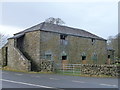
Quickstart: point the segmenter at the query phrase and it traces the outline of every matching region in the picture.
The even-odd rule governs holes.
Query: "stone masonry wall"
[[[62,62],[61,59],[61,55],[63,52],[64,51],[67,55],[67,59],[69,63],[74,64],[72,63],[77,64],[82,64],[82,54],[85,53],[86,55],[86,64],[105,64],[105,63],[107,59],[107,58],[106,41],[102,40],[97,40],[95,39],[93,43],[91,38],[87,38],[79,37],[68,35],[65,40],[62,41],[60,38],[60,34],[56,33],[48,32],[41,31],[40,36],[41,36],[40,39],[40,44],[41,56],[40,58],[44,59],[45,52],[46,53],[50,53],[52,54],[52,58],[56,63],[60,63]],[[97,56],[97,60],[94,60],[92,59],[94,52]]]
[[[3,64],[2,52],[2,47],[0,50],[0,66],[4,65]]]
[[[40,62],[41,69],[40,67],[39,71],[44,72],[54,72],[55,67],[53,66],[55,65],[54,61],[41,59],[41,64]]]
[[[77,63],[82,63],[82,54],[85,53],[86,57],[86,64],[105,64],[105,63],[107,59],[107,54],[106,45],[106,41],[101,40],[97,40],[95,39],[93,43],[91,38],[76,37],[72,36],[68,36],[67,39],[68,37],[68,51],[69,57],[68,57],[70,61],[70,63],[74,63],[79,64]],[[96,58],[98,59],[94,60],[92,58],[95,53],[97,56]]]
[[[51,54],[52,56],[51,60],[52,59],[55,63],[61,63],[60,58],[60,35],[55,33],[47,32],[45,32],[41,31],[40,34],[40,51],[41,49],[40,53],[41,53],[40,57],[41,61],[43,59],[45,59],[45,54]]]
[[[80,71],[81,69],[81,74],[85,74],[90,75],[90,76],[95,75],[99,76],[104,75],[116,77],[118,77],[120,73],[120,68],[119,70],[120,66],[112,65],[97,65],[85,64],[81,64]]]
[[[119,77],[120,73],[120,64],[119,66],[117,65],[107,65],[103,64],[105,65],[90,64],[65,64],[63,68],[61,69],[60,67],[59,69],[57,65],[56,69],[59,70],[63,70],[63,73],[70,72],[70,71],[74,73],[73,74],[79,75],[77,74],[79,73],[81,75],[96,76],[106,76]]]
[[[30,61],[26,58],[24,57],[20,50],[15,47],[14,46],[14,39],[9,39],[8,44],[9,42],[8,47],[8,65],[7,66],[15,70],[26,71],[30,71],[31,67]]]
[[[0,65],[5,66],[6,64],[6,47],[2,48],[0,50]]]
[[[31,67],[33,71],[34,69],[34,71],[40,68],[39,63],[40,65],[40,31],[33,31],[35,32],[30,32],[26,33],[23,40],[24,40],[23,43],[23,52],[26,57],[31,61]]]

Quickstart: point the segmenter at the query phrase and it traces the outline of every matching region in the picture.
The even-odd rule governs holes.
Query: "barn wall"
[[[8,56],[7,60],[8,58],[7,62],[7,66],[15,70],[25,71],[29,71],[31,69],[31,65],[29,60],[26,58],[24,56],[20,50],[13,45],[15,45],[14,40],[15,39],[9,39],[8,42],[8,52],[7,50],[8,54],[7,56]]]
[[[41,37],[40,46],[41,54],[41,58],[45,58],[45,53],[52,53],[52,58],[56,63],[60,63],[62,62],[61,59],[62,54],[65,53],[67,55],[67,59],[69,63],[82,63],[82,54],[85,53],[86,55],[86,65],[87,63],[91,64],[95,63],[96,64],[105,64],[105,63],[107,59],[107,58],[106,41],[102,40],[94,40],[94,42],[92,42],[92,39],[88,38],[79,37],[68,35],[65,40],[61,40],[60,38],[60,34],[56,33],[46,32],[41,31]],[[93,58],[94,52],[97,56],[97,58],[95,61]]]
[[[26,57],[31,61],[31,66],[32,64],[31,68],[32,66],[32,70],[37,70],[39,66],[40,62],[40,31],[36,31],[32,32],[29,32],[25,34],[23,42],[23,52]]]

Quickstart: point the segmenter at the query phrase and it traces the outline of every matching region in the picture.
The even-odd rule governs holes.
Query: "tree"
[[[65,22],[59,18],[55,18],[51,17],[49,18],[44,21],[48,23],[60,25],[65,24]]]
[[[2,48],[7,42],[7,38],[8,40],[9,35],[5,35],[1,33],[0,34],[0,48]]]
[[[119,50],[120,40],[120,33],[115,36],[109,36],[108,41],[108,47],[110,47],[114,49],[115,50],[115,54],[114,52],[116,58],[117,56],[120,60],[120,57],[119,52],[120,54]]]

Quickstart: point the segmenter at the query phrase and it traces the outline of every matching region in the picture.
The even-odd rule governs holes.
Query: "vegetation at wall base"
[[[72,73],[74,72],[63,71],[65,72],[58,70],[56,74],[65,75],[74,76],[87,77],[91,77],[104,78],[116,78],[118,77],[114,77],[109,75],[93,75],[83,74],[79,73],[79,74],[76,72]]]
[[[75,76],[86,77],[90,77],[103,78],[118,78],[113,76],[107,75],[93,75],[83,74],[77,71],[72,72],[74,71],[70,71],[64,70],[65,71],[57,70],[55,71],[57,72],[50,72],[44,71],[38,72],[30,71],[28,72],[26,71],[14,70],[7,66],[6,66],[1,69],[7,71],[20,72],[26,73],[37,74],[57,74],[62,75]]]
[[[49,72],[45,71],[46,72],[41,72],[29,71],[30,72],[18,70],[12,69],[10,67],[6,66],[1,68],[3,69],[1,70],[10,71],[17,72],[30,73],[36,74],[37,73],[50,74],[55,74],[53,72]]]

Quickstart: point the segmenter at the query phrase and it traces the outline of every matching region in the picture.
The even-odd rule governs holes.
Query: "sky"
[[[54,2],[56,1],[48,2],[49,1],[43,2],[45,1],[39,2],[35,2],[32,0],[32,2],[9,2],[0,2],[0,11],[2,11],[2,14],[0,14],[0,18],[2,22],[0,22],[0,33],[9,34],[9,35],[13,35],[13,34],[23,30],[40,23],[44,21],[48,18],[51,17],[60,18],[65,22],[65,26],[68,26],[76,28],[83,29],[97,35],[106,39],[110,36],[115,36],[118,32],[118,1],[116,0],[102,0],[100,1],[96,0],[92,0],[68,1],[65,2],[65,0],[61,2]]]

